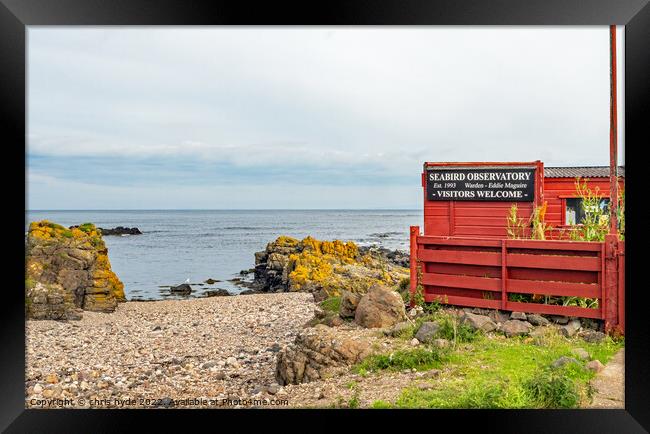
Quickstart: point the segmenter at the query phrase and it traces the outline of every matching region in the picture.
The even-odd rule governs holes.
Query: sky
[[[543,161],[546,166],[609,165],[609,35],[607,26],[587,27],[28,27],[27,208],[33,209],[418,209],[422,207],[421,172],[424,161]],[[623,64],[619,61],[619,161],[623,163]],[[623,59],[622,27],[618,30],[619,58]]]

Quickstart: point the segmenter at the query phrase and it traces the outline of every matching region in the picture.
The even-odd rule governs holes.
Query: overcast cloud
[[[542,161],[547,165],[607,165],[609,136],[609,39],[607,26],[574,28],[553,27],[283,28],[63,28],[29,27],[28,36],[28,206],[33,209],[230,208],[421,208],[420,174],[423,161]]]

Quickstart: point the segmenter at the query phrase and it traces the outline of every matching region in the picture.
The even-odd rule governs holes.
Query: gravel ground
[[[315,305],[311,293],[274,293],[200,299],[121,303],[113,314],[85,312],[81,321],[27,321],[26,408],[209,408],[348,407],[355,399],[360,406],[368,406],[376,400],[394,401],[404,387],[416,384],[428,388],[429,374],[408,371],[363,377],[353,373],[298,385],[279,386],[275,380],[276,353],[284,346],[290,344],[306,322],[312,318]],[[409,344],[398,340],[383,338],[382,332],[349,325],[339,329],[366,336],[385,349]]]
[[[445,370],[432,369],[428,371],[418,372],[406,370],[399,372],[392,372],[388,371],[371,374],[365,377],[360,375],[351,373],[325,380],[318,380],[313,382],[286,386],[282,389],[294,407],[307,408],[369,408],[376,401],[395,402],[401,394],[402,390],[408,387],[414,387],[424,390],[431,390],[439,384],[441,375]]]
[[[26,408],[63,408],[204,407],[286,406],[287,392],[275,383],[275,360],[278,349],[292,342],[305,323],[312,318],[315,305],[310,293],[278,293],[185,300],[121,303],[114,313],[84,312],[83,320],[66,322],[50,321],[26,321]]]

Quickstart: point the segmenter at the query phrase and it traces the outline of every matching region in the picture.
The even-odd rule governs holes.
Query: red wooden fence
[[[624,243],[615,236],[608,236],[604,242],[549,241],[422,236],[418,226],[411,226],[410,231],[410,248],[411,294],[414,295],[418,284],[423,286],[425,302],[437,301],[453,305],[599,319],[604,319],[606,330],[624,332]],[[541,296],[559,296],[598,299],[598,308],[555,305],[539,303],[510,301],[508,294],[535,294]]]

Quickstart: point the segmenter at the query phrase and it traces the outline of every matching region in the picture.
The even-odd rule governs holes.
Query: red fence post
[[[414,308],[414,298],[417,287],[418,282],[417,281],[418,277],[417,268],[417,237],[420,232],[419,226],[410,226],[410,296],[410,306]]]
[[[507,266],[506,262],[507,252],[506,239],[501,239],[501,278],[502,282],[501,309],[506,311],[508,298],[507,293]]]
[[[606,243],[603,241],[600,245],[600,250],[599,255],[601,261],[601,265],[598,279],[598,283],[600,290],[600,301],[599,305],[600,315],[600,319],[605,320],[606,316],[606,307],[607,301],[605,279],[606,272],[605,267],[606,262],[605,261],[606,254],[605,253],[605,247]]]
[[[618,296],[618,260],[617,249],[619,241],[617,234],[609,234],[605,236],[605,262],[603,283],[605,292],[605,328],[608,332],[617,327],[619,323],[618,318],[619,303]]]
[[[620,331],[625,334],[625,241],[619,241],[618,250],[619,255],[618,256],[618,320]]]

